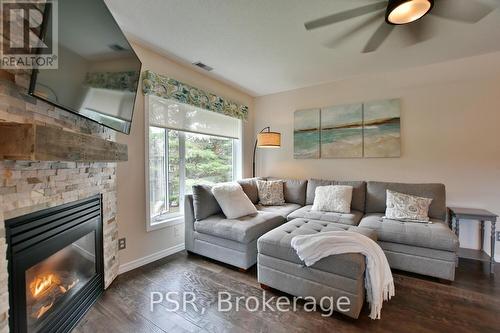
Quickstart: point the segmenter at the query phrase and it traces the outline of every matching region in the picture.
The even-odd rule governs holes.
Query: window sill
[[[153,223],[152,224],[150,220],[148,224],[147,225],[147,229],[146,227],[147,232],[153,231],[173,226],[181,224],[184,224],[184,216],[177,216],[175,217],[167,218],[161,221]]]

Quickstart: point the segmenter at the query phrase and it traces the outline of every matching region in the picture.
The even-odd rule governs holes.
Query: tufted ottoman
[[[291,246],[291,241],[294,236],[333,231],[347,230],[360,232],[372,238],[376,237],[373,231],[357,227],[343,226],[330,222],[298,218],[272,230],[260,237],[257,242],[258,254],[258,281],[265,287],[270,287],[298,297],[304,297],[313,296],[318,303],[325,296],[333,301],[333,307],[338,311],[352,318],[358,318],[360,312],[363,305],[365,292],[364,287],[365,257],[360,254],[345,254],[330,256],[319,261],[312,266],[306,268]],[[337,300],[344,296],[349,298],[350,306],[342,306],[343,312],[337,306]],[[330,307],[326,303],[323,307]],[[323,302],[328,302],[327,298]]]

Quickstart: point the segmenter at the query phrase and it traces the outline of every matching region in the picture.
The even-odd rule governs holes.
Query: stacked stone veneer
[[[97,162],[85,163],[66,161],[0,161],[0,325],[0,333],[9,332],[8,319],[8,310],[9,302],[4,219],[8,219],[51,207],[85,198],[101,193],[103,200],[103,221],[105,286],[108,287],[118,273],[118,255],[116,209],[116,163],[101,163]],[[95,135],[109,140],[114,140],[114,132],[92,122],[65,111],[53,107],[26,94],[29,80],[29,72],[14,72],[14,81],[0,78],[0,121],[27,123],[36,123],[60,127],[72,131]]]

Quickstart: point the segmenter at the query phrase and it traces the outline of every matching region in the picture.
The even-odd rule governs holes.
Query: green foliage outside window
[[[212,184],[230,181],[233,179],[233,143],[231,139],[213,137],[209,136],[192,134],[186,133],[186,193],[191,193],[192,186],[196,184]]]
[[[233,139],[210,136],[157,128],[153,128],[150,132],[150,186],[153,191],[151,195],[151,203],[154,215],[179,212],[180,196],[180,140],[184,140],[185,146],[185,154],[184,158],[185,168],[185,193],[191,193],[193,184],[213,184],[233,180]],[[168,172],[168,188],[161,184],[166,182],[166,172]],[[165,163],[165,149],[168,149],[168,163]],[[164,207],[168,190],[168,207]],[[168,138],[167,147],[165,147],[165,137],[166,133]]]

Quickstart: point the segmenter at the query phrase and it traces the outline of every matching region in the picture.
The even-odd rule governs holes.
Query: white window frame
[[[184,224],[184,213],[185,181],[185,134],[190,132],[186,131],[171,129],[179,132],[179,177],[180,181],[179,186],[179,213],[166,218],[161,221],[152,221],[151,217],[150,202],[150,185],[149,162],[149,137],[150,133],[149,110],[149,98],[146,94],[145,99],[144,117],[145,131],[145,170],[146,204],[146,228],[147,232],[153,231],[181,224]],[[242,171],[242,162],[243,156],[242,152],[243,138],[243,127],[240,121],[239,135],[239,139],[233,139],[233,169],[233,180],[241,179]],[[217,137],[216,135],[191,132],[197,134],[208,135]]]
[[[149,127],[149,122],[146,118],[145,123],[146,123],[145,152],[145,172],[146,194],[146,229],[148,232],[184,223],[184,213],[181,211],[177,214],[173,214],[160,221],[153,221],[151,217],[150,198],[150,184],[149,161],[149,138],[150,132]],[[184,205],[184,192],[183,183],[184,179],[180,174],[185,172],[184,163],[184,139],[181,140],[181,135],[183,138],[185,133],[179,132],[179,174],[180,181],[179,188],[179,207],[182,211]],[[168,174],[167,176],[167,185],[168,183]]]

